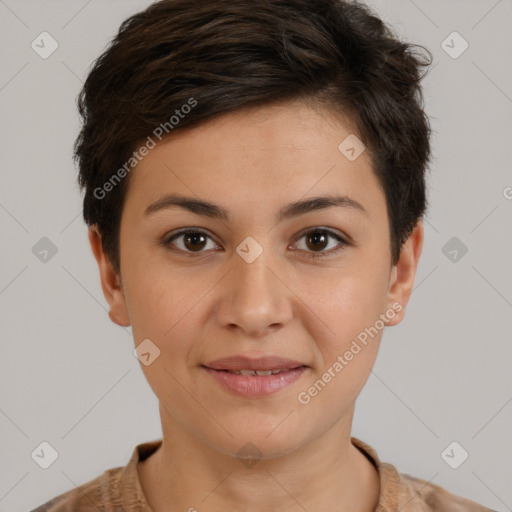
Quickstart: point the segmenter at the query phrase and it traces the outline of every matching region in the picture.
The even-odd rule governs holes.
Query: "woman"
[[[283,511],[484,511],[488,509],[380,461],[374,449],[350,435],[355,404],[375,361],[384,327],[398,324],[404,317],[423,244],[422,218],[426,210],[425,170],[430,157],[429,124],[421,104],[421,71],[431,60],[400,40],[365,5],[337,0],[192,1],[160,0],[124,22],[114,40],[92,68],[78,102],[84,124],[75,148],[84,196],[84,217],[113,323],[132,327],[136,354],[147,379],[159,401],[163,438],[136,446],[128,466],[114,469],[38,508],[36,512],[73,510],[174,511],[278,510]]]

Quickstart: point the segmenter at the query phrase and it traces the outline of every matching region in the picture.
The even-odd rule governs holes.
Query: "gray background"
[[[1,158],[0,189],[0,313],[1,317],[0,398],[0,511],[26,511],[63,492],[100,475],[105,469],[126,464],[136,444],[161,437],[157,402],[133,354],[132,334],[110,322],[80,211],[81,203],[72,159],[72,145],[80,126],[74,102],[88,69],[126,17],[151,3],[143,0],[35,1],[0,0],[1,67],[0,72]],[[512,510],[512,428],[511,328],[512,324],[512,215],[512,2],[508,0],[450,1],[374,0],[368,3],[407,40],[424,45],[434,53],[434,66],[424,83],[426,106],[433,127],[433,159],[429,181],[430,210],[425,227],[425,244],[414,290],[404,323],[386,330],[376,366],[357,403],[353,434],[373,446],[382,460],[396,465],[400,471],[423,478],[499,511]],[[49,442],[60,455],[48,469],[42,469],[30,456],[43,440]],[[42,59],[30,46],[42,31],[48,31],[60,46],[48,59]],[[458,469],[452,469],[440,455],[452,441],[457,441],[470,455]],[[455,30],[470,44],[457,59],[449,55],[440,44]],[[42,262],[31,249],[45,236],[55,244],[57,253]],[[459,245],[442,249],[453,236]],[[454,40],[452,52],[461,48],[460,41]],[[461,243],[469,250],[462,257]]]

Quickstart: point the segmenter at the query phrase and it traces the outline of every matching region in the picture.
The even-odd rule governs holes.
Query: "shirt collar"
[[[123,469],[120,475],[119,490],[123,505],[129,510],[135,510],[139,512],[152,512],[148,504],[139,479],[137,468],[138,462],[144,460],[156,451],[162,445],[162,439],[142,443],[136,446],[129,462]],[[378,473],[380,482],[380,493],[376,512],[393,512],[398,510],[401,486],[401,478],[395,467],[387,463],[381,462],[376,452],[372,447],[355,437],[351,437],[352,444],[363,453],[375,467]]]

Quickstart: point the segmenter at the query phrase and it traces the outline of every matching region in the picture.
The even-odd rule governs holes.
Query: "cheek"
[[[388,272],[385,265],[364,265],[362,260],[359,265],[331,272],[321,279],[313,279],[309,278],[300,295],[313,312],[312,319],[320,328],[319,334],[326,352],[332,357],[336,356],[345,351],[350,342],[366,329],[374,325],[386,308],[388,293]]]
[[[384,327],[384,323],[380,317],[385,311],[386,297],[386,281],[379,277],[379,272],[366,273],[363,278],[357,274],[346,277],[340,276],[339,280],[330,280],[321,296],[310,291],[306,300],[315,314],[310,316],[311,324],[307,327],[315,340],[317,348],[317,367],[302,390],[302,395],[298,397],[301,404],[312,403],[312,410],[324,411],[326,422],[334,421],[342,410],[349,409],[366,383],[376,359]]]
[[[213,313],[212,297],[216,290],[220,278],[218,274],[205,267],[201,270],[197,267],[179,268],[168,263],[145,262],[142,257],[133,263],[125,294],[127,297],[134,341],[137,347],[143,340],[149,339],[157,348],[158,357],[152,365],[143,367],[147,379],[158,397],[163,393],[176,393],[173,399],[178,399],[180,386],[171,378],[176,377],[178,382],[186,382],[194,370],[202,344],[202,340],[207,339]]]
[[[148,339],[152,342],[149,345],[152,359],[147,366],[141,358],[141,367],[150,386],[157,397],[167,403],[172,403],[175,410],[193,410],[189,396],[183,392],[182,383],[188,382],[193,359],[191,355],[197,343],[198,327],[200,323],[201,299],[208,290],[207,286],[198,282],[198,287],[194,286],[190,280],[170,271],[154,267],[145,271],[141,271],[144,279],[131,280],[127,288],[129,299],[133,336],[136,346]]]
[[[180,319],[186,316],[204,292],[201,291],[202,286],[195,286],[199,283],[190,272],[182,271],[165,259],[165,254],[159,250],[147,246],[149,242],[139,244],[130,242],[141,237],[133,236],[122,241],[122,251],[124,250],[123,270],[122,268],[125,299],[132,326],[135,343],[139,343],[146,338],[158,340],[158,344],[162,344],[180,325],[173,329]]]

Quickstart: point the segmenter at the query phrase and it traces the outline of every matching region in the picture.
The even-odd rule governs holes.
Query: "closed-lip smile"
[[[215,360],[201,365],[210,375],[226,389],[234,394],[248,398],[259,398],[276,392],[295,382],[309,367],[301,362],[277,356],[267,356],[255,358],[244,356],[232,356]]]

